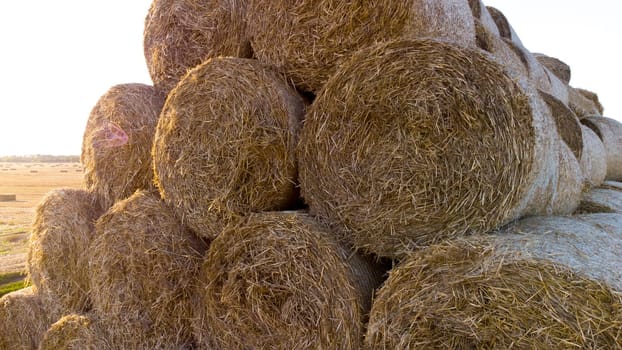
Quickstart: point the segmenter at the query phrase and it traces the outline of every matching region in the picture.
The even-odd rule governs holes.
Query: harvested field
[[[7,194],[12,194],[16,195],[16,200],[7,202],[0,201],[0,274],[11,272],[23,271],[25,266],[28,236],[31,224],[34,218],[35,208],[44,195],[52,189],[60,187],[82,188],[82,172],[80,164],[76,163],[8,163],[0,162],[0,168],[9,169],[0,173],[0,193]],[[65,173],[60,173],[64,170],[76,169]],[[36,173],[31,173],[30,170],[36,170]]]

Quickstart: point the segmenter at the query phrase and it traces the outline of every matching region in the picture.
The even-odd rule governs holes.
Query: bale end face
[[[127,199],[117,203],[96,222],[97,237],[90,246],[91,257],[89,263],[92,302],[94,312],[113,323],[130,324],[136,329],[131,333],[143,340],[152,337],[168,337],[172,343],[185,343],[190,340],[189,319],[192,307],[189,302],[189,297],[194,278],[199,268],[203,254],[206,249],[205,243],[185,229],[170,210],[157,195],[143,191],[139,191]]]
[[[209,60],[192,70],[170,94],[162,113],[153,147],[153,157],[157,185],[163,198],[190,229],[198,235],[211,239],[217,236],[228,221],[253,212],[287,209],[298,200],[298,193],[295,185],[297,173],[295,151],[298,130],[304,113],[304,104],[302,99],[281,74],[254,60],[230,58],[218,58]]]
[[[397,257],[419,246],[470,232],[487,231],[510,220],[527,183],[534,157],[535,134],[529,101],[518,85],[506,74],[501,66],[482,53],[432,40],[405,40],[379,44],[357,53],[326,85],[307,113],[298,146],[299,179],[303,197],[313,213],[338,228],[359,249],[386,257]]]
[[[212,243],[200,274],[195,304],[200,305],[195,311],[193,325],[195,336],[202,347],[227,349],[246,348],[263,348],[294,349],[314,347],[330,349],[358,349],[361,345],[364,316],[367,312],[373,289],[378,285],[381,274],[368,262],[336,242],[333,236],[304,213],[262,213],[249,216],[243,222],[231,226],[221,233]]]
[[[119,200],[127,198],[137,190],[144,189],[153,189],[153,174],[151,156],[151,148],[160,112],[166,96],[151,86],[140,84],[124,84],[111,87],[99,100],[91,111],[83,137],[81,160],[84,168],[86,187],[97,195],[102,206],[107,209]]]

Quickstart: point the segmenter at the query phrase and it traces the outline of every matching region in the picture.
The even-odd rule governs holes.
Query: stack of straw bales
[[[622,348],[622,259],[622,219],[619,214],[622,173],[622,124],[606,117],[595,93],[570,86],[571,70],[562,60],[529,51],[504,14],[478,0],[291,1],[227,0],[154,0],[145,20],[144,53],[153,84],[121,84],[111,87],[96,103],[87,121],[83,141],[84,189],[51,191],[38,206],[30,240],[28,267],[32,287],[0,298],[0,349],[210,349],[595,348]]]
[[[60,306],[59,313],[84,311],[90,308],[88,263],[89,257],[89,247],[94,235],[94,222],[103,212],[93,194],[83,190],[67,189],[58,189],[47,194],[39,204],[31,231],[28,258],[28,269],[30,281],[38,290],[42,298],[55,301],[47,304]]]
[[[605,117],[593,116],[582,120],[582,122],[596,133],[600,137],[605,149],[607,167],[606,180],[622,181],[622,123],[618,122],[617,120]]]
[[[519,222],[491,235],[475,236],[431,246],[416,252],[396,266],[374,301],[367,332],[366,345],[371,349],[406,349],[412,347],[454,349],[540,349],[573,348],[616,349],[621,347],[622,311],[622,277],[619,267],[622,262],[619,252],[622,247],[622,215],[597,214],[573,218],[551,217],[533,217]]]

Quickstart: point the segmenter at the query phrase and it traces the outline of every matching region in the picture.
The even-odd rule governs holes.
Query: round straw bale
[[[72,314],[63,317],[51,326],[44,335],[39,346],[38,350],[104,350],[127,349],[192,349],[186,344],[179,344],[171,341],[166,335],[156,334],[145,337],[144,333],[144,326],[136,323],[127,322],[121,323],[99,317],[93,314],[80,315]]]
[[[150,150],[160,112],[164,103],[165,95],[157,92],[153,87],[141,84],[124,84],[112,87],[99,100],[91,112],[84,134],[81,160],[85,170],[85,182],[88,189],[96,193],[103,207],[108,209],[117,201],[128,197],[138,189],[153,189],[153,174]]]
[[[528,50],[506,38],[496,35],[484,26],[482,22],[476,19],[475,22],[477,46],[482,49],[491,53],[497,62],[504,66],[507,71],[515,78],[528,80],[539,88],[559,99],[564,103],[567,103],[568,97],[567,86],[540,64],[532,54]]]
[[[103,344],[95,344],[96,335],[91,324],[91,320],[89,317],[75,314],[71,314],[63,317],[52,325],[45,333],[37,350],[56,350],[60,349],[67,350],[104,350]]]
[[[57,189],[48,193],[37,206],[35,217],[29,241],[29,245],[27,265],[30,280],[38,289],[41,297],[48,307],[52,308],[58,306],[57,313],[76,312],[84,311],[90,308],[89,292],[90,288],[88,266],[89,245],[94,237],[94,222],[104,213],[93,194],[80,189]]]
[[[52,322],[49,317],[34,287],[30,287],[4,295],[0,299],[0,349],[13,350],[26,350],[37,349],[41,337]]]
[[[513,51],[518,55],[526,69],[529,80],[539,89],[551,94],[565,103],[568,101],[566,89],[565,88],[559,89],[559,85],[564,86],[561,82],[555,85],[555,90],[552,82],[553,78],[559,80],[552,73],[547,75],[547,72],[530,51],[513,41],[509,39],[502,37],[502,39],[509,47]]]
[[[483,25],[478,19],[475,19],[476,42],[476,46],[481,49],[488,52],[492,52],[492,38],[494,37]]]
[[[536,217],[520,222],[506,231],[495,235],[477,236],[431,246],[415,253],[392,270],[388,279],[377,294],[371,311],[366,338],[367,349],[406,349],[415,347],[429,349],[552,349],[567,348],[612,349],[620,347],[620,330],[622,326],[621,267],[622,232],[611,234],[590,223],[577,219],[558,217]]]
[[[595,102],[576,89],[568,85],[569,104],[570,108],[580,117],[578,118],[584,118],[594,116],[598,116],[602,115],[601,108],[602,110],[602,106],[599,108]]]
[[[468,2],[463,0],[385,0],[381,2],[325,0],[321,1],[309,0],[300,1],[276,0],[267,2],[262,0],[249,0],[247,15],[249,32],[253,34],[251,41],[256,57],[261,61],[276,66],[284,71],[301,90],[317,92],[339,66],[349,59],[354,52],[378,42],[401,38],[434,37],[467,46],[475,47],[475,30]]]
[[[155,86],[162,91],[168,93],[186,73],[190,69],[198,65],[207,59],[220,56],[245,57],[249,59],[252,55],[252,51],[246,35],[245,13],[247,0],[238,1],[234,0],[154,0],[145,19],[144,40],[144,52],[148,69]]]
[[[569,105],[569,86],[562,81],[552,72],[546,67],[542,66],[545,72],[546,76],[549,81],[550,89],[548,93],[560,100],[560,101],[566,105]]]
[[[578,211],[580,213],[615,213],[622,214],[622,190],[607,188],[592,188],[589,192],[585,193],[581,201]]]
[[[307,349],[311,348],[332,349],[360,349],[364,331],[363,325],[371,303],[372,292],[381,282],[381,274],[370,262],[338,243],[332,234],[306,214],[298,212],[266,212],[249,215],[242,221],[228,227],[212,242],[199,277],[194,311],[193,328],[199,345],[211,349]]]
[[[475,20],[476,34],[476,39],[478,47],[486,51],[491,53],[494,59],[505,68],[506,71],[514,77],[522,79],[528,79],[528,72],[526,63],[523,58],[508,45],[504,39],[494,34],[486,28],[484,26],[478,19]]]
[[[583,174],[579,161],[573,154],[569,147],[564,142],[560,142],[558,154],[558,172],[559,176],[557,182],[557,187],[553,193],[551,204],[551,212],[556,215],[568,215],[573,213],[579,207],[584,190],[587,186],[586,179]]]
[[[308,111],[298,147],[301,192],[312,212],[343,231],[356,247],[383,257],[394,257],[417,246],[473,231],[487,231],[503,223],[513,215],[520,196],[527,188],[533,159],[535,139],[533,121],[528,99],[517,84],[504,72],[502,67],[480,52],[433,40],[408,40],[383,43],[359,52],[331,78]]]
[[[556,125],[557,132],[562,139],[571,150],[577,159],[581,159],[581,155],[583,150],[583,136],[580,123],[578,117],[562,102],[553,96],[543,91],[539,91],[540,95],[547,105]]]
[[[596,107],[599,112],[599,115],[602,115],[604,113],[604,109],[601,103],[600,102],[597,94],[591,91],[584,89],[579,88],[575,88],[578,92],[582,94],[587,98],[594,102],[594,103]]]
[[[227,220],[249,212],[286,209],[297,201],[295,148],[299,126],[304,114],[304,104],[302,99],[280,74],[254,60],[234,58],[215,58],[207,61],[190,72],[170,94],[161,116],[153,148],[153,154],[157,185],[164,200],[172,206],[184,223],[198,235],[213,238],[218,234]]]
[[[521,195],[522,200],[518,207],[516,218],[537,215],[565,215],[572,214],[579,202],[581,190],[584,186],[584,179],[581,172],[579,163],[559,134],[555,119],[548,104],[544,100],[543,96],[529,81],[521,80],[521,86],[529,98],[536,138],[534,152],[534,161],[528,183],[528,190]],[[572,199],[567,203],[563,202],[567,199]],[[566,191],[566,193],[559,193],[559,191]]]
[[[611,180],[618,181],[622,180],[622,123],[614,119],[596,116],[582,119],[581,122],[592,129],[601,139],[605,148],[607,161],[607,173],[606,180]]]
[[[603,182],[606,176],[607,171],[606,152],[602,142],[596,133],[585,125],[581,125],[583,136],[583,150],[580,163],[583,173],[589,186],[593,187],[600,186]]]
[[[488,12],[497,26],[500,36],[514,43],[518,46],[524,48],[522,42],[517,34],[503,13],[499,10],[491,6],[485,6]]]
[[[472,13],[476,21],[479,21],[484,28],[493,35],[498,37],[500,34],[496,24],[494,20],[486,7],[481,0],[469,0],[469,4],[471,8]]]
[[[89,267],[91,278],[93,309],[99,315],[113,323],[139,325],[143,330],[132,332],[145,340],[156,335],[166,337],[174,344],[185,344],[191,340],[189,317],[192,307],[189,302],[190,288],[202,262],[202,255],[206,249],[205,244],[183,228],[169,208],[155,195],[143,191],[139,191],[127,199],[117,203],[96,222],[97,237],[90,246],[91,256]]]
[[[569,84],[571,77],[571,68],[567,64],[560,60],[554,57],[548,56],[544,54],[540,53],[534,53],[534,55],[539,62],[550,71],[565,84]]]

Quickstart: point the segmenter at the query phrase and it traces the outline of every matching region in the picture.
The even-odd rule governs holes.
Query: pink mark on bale
[[[125,131],[120,127],[116,124],[112,122],[107,122],[105,125],[95,132],[93,143],[94,148],[109,148],[118,147],[126,145],[129,141],[129,137]]]

